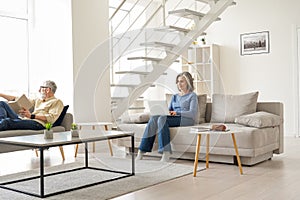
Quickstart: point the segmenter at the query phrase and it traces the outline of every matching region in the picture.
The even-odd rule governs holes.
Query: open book
[[[27,97],[24,94],[17,99],[18,100],[13,101],[9,101],[8,103],[10,106],[16,113],[24,107],[25,109],[29,109],[33,106],[32,104]]]

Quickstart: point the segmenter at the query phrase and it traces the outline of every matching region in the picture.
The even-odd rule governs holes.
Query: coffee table
[[[204,128],[199,128],[199,130],[195,129],[191,129],[190,133],[192,134],[196,134],[197,136],[197,140],[195,154],[194,167],[193,176],[196,177],[197,173],[198,162],[200,151],[201,134],[202,135],[206,135],[207,140],[206,141],[206,168],[209,168],[209,151],[210,135],[215,134],[219,134],[223,135],[226,134],[230,134],[231,136],[234,147],[236,154],[237,161],[241,176],[243,173],[243,171],[241,163],[237,145],[236,143],[235,134],[236,132],[237,134],[238,130],[218,131],[213,131],[206,127],[202,127]]]
[[[60,132],[54,133],[54,139],[44,139],[43,134],[24,136],[9,137],[0,139],[0,144],[23,146],[33,148],[39,149],[40,153],[40,164],[39,175],[12,181],[8,181],[0,184],[0,188],[11,190],[17,192],[23,193],[29,195],[43,198],[67,192],[111,181],[135,175],[134,145],[134,132],[112,131],[90,130],[84,133],[82,137],[81,136],[76,138],[72,137],[70,131],[64,132]],[[131,155],[132,155],[131,172],[118,171],[92,167],[89,166],[88,153],[88,144],[91,142],[120,138],[124,137],[130,137],[132,146]],[[79,168],[61,171],[53,173],[45,174],[44,163],[44,150],[50,147],[79,144],[84,142],[85,146],[85,153],[84,166]],[[114,173],[122,174],[123,175],[107,180],[99,180],[99,182],[89,184],[77,187],[76,186],[70,189],[58,191],[51,193],[45,194],[45,188],[44,181],[45,177],[56,175],[64,173],[72,172],[85,169],[97,170]],[[34,179],[40,179],[40,192],[39,194],[21,190],[15,189],[8,186],[12,184],[26,181]]]

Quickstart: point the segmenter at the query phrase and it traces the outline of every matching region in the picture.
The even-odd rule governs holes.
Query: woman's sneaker
[[[144,152],[140,150],[138,150],[138,154],[137,155],[136,160],[142,160],[144,155],[146,152]]]
[[[160,161],[163,162],[168,162],[170,159],[171,153],[169,151],[165,151],[165,153],[164,151],[162,157]]]

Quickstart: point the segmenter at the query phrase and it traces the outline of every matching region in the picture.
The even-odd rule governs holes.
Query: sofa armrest
[[[70,113],[66,113],[66,114],[61,124],[61,127],[62,125],[65,129],[67,131],[71,130],[71,126],[73,122],[73,115]]]
[[[278,149],[273,152],[277,154],[283,153],[284,147],[284,108],[283,103],[279,102],[257,102],[257,110],[255,111],[263,111],[271,113],[279,116],[282,118],[282,122],[280,126],[279,127],[279,149]],[[212,110],[212,103],[210,102],[208,102],[206,108],[206,122],[210,122]]]
[[[258,102],[257,105],[257,111],[263,111],[278,115],[279,116],[282,118],[282,122],[280,126],[279,125],[280,130],[279,141],[279,149],[274,151],[274,153],[278,154],[283,153],[284,147],[284,108],[283,103],[279,102]]]

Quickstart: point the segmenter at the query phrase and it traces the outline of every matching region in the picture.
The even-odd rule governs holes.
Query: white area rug
[[[164,163],[154,160],[142,160],[136,162],[135,176],[128,177],[94,186],[49,197],[47,199],[51,200],[62,199],[66,200],[99,199],[108,199],[151,186],[156,184],[192,173],[194,167],[181,164],[169,163]],[[120,176],[120,174],[110,173],[86,169],[73,172],[52,176],[45,178],[45,194],[51,193],[58,190],[67,189],[71,187],[83,185],[101,180]],[[124,171],[131,172],[131,159],[107,157],[100,159],[95,159],[89,164],[92,166],[104,168],[112,170]],[[34,197],[4,189],[0,189],[0,200],[31,200],[39,199],[41,198]],[[15,184],[12,187],[36,193],[39,193],[39,179],[29,181]],[[33,170],[25,172],[10,175],[2,176],[0,182],[8,181],[39,174],[39,170]],[[75,163],[67,164],[46,168],[46,174],[52,172],[59,171],[67,169],[76,168],[84,164],[77,162]]]

